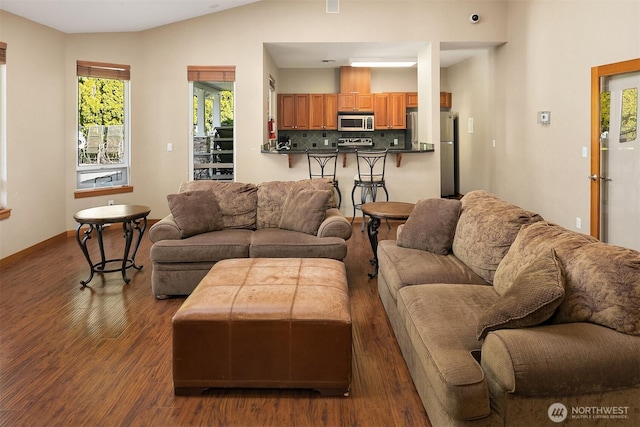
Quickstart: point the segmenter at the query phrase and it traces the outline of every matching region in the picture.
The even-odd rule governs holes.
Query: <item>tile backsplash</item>
[[[353,132],[321,131],[311,130],[285,131],[279,130],[278,137],[288,137],[291,141],[291,148],[295,150],[312,150],[324,149],[335,150],[337,147],[337,142],[338,138],[346,138],[363,137],[372,138],[373,142],[373,149],[384,149],[405,148],[405,130],[388,130],[369,132]],[[393,145],[394,139],[398,139],[398,145]],[[328,140],[328,145],[323,144],[325,140]]]

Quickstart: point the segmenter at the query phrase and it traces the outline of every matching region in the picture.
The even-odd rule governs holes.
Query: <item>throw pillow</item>
[[[257,186],[253,184],[249,184],[237,182],[223,182],[212,180],[197,180],[183,183],[180,187],[180,192],[191,191],[211,191],[217,196],[222,214],[223,228],[249,229],[254,230],[256,226],[257,194]]]
[[[181,238],[185,238],[193,235],[211,231],[221,230],[223,227],[222,215],[216,195],[210,191],[187,191],[182,193],[167,195],[170,210],[179,229]]]
[[[588,322],[598,324],[631,335],[640,335],[640,252],[630,249],[600,242],[582,245],[573,251],[570,256],[563,260],[567,276],[566,296],[553,319],[553,323]]]
[[[503,259],[500,263],[495,273],[493,285],[494,289],[499,295],[503,295],[511,286],[517,275],[544,252],[548,252],[552,247],[555,251],[557,257],[565,267],[566,261],[571,259],[576,249],[586,244],[597,242],[597,239],[590,236],[568,230],[558,225],[544,221],[540,221],[532,224],[523,226]],[[569,281],[570,271],[565,269],[567,282]]]
[[[279,228],[287,230],[297,231],[312,235],[316,235],[319,228],[325,217],[331,191],[327,190],[318,190],[309,188],[302,185],[294,185],[289,191],[284,203]]]
[[[561,303],[565,294],[564,287],[564,271],[553,249],[542,254],[517,276],[513,284],[480,318],[477,327],[477,336],[478,340],[484,339],[488,332],[499,329],[512,329],[533,326],[537,325],[549,319]]]
[[[460,211],[461,201],[453,199],[434,199],[419,200],[398,236],[397,245],[402,247],[422,250],[438,254],[446,255],[451,248]]]
[[[460,216],[457,224],[452,248],[454,255],[481,277],[489,283],[493,283],[494,275],[498,266],[508,251],[522,226],[542,220],[539,215],[506,202],[494,195],[483,190],[476,190],[468,193],[461,199],[462,204]]]

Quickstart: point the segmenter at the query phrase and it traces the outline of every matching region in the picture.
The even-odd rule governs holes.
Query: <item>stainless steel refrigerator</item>
[[[457,118],[455,113],[447,112],[441,112],[440,129],[440,151],[441,173],[441,197],[450,197],[457,196],[458,189],[457,168]]]

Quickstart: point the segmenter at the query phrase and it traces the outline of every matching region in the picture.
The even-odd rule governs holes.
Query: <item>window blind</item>
[[[128,65],[115,64],[85,61],[77,61],[77,76],[102,78],[124,80],[130,80],[130,66]]]
[[[3,42],[0,42],[0,64],[6,64],[6,56],[7,44]]]
[[[203,81],[226,82],[235,82],[235,66],[187,66],[187,75],[188,81]]]

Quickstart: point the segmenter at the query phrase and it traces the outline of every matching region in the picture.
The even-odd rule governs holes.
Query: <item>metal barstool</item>
[[[354,185],[352,191],[353,215],[351,223],[354,221],[356,209],[360,209],[360,207],[368,201],[375,202],[377,197],[377,189],[382,188],[385,193],[387,202],[389,198],[385,183],[385,170],[386,158],[388,150],[380,151],[358,151],[356,148],[356,155],[358,171],[354,178]],[[355,201],[355,193],[357,188],[360,188],[361,197],[358,205]],[[363,217],[361,230],[364,230],[365,215],[363,212]]]
[[[336,176],[336,169],[338,153],[338,149],[325,153],[321,153],[317,152],[311,153],[307,150],[306,151],[309,168],[309,178],[312,179],[316,178],[331,179],[334,187],[338,195],[338,201],[337,205],[339,210],[341,203],[341,194]]]

